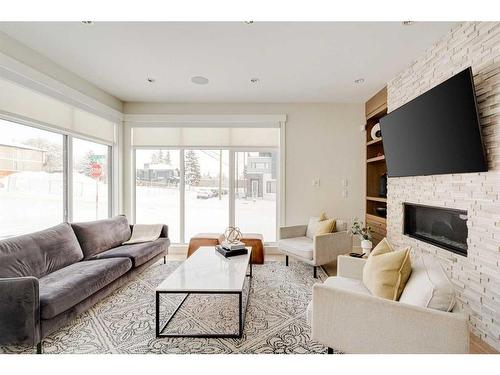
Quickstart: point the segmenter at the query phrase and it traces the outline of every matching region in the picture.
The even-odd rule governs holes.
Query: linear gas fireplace
[[[467,222],[467,211],[461,210],[404,203],[404,234],[461,255],[467,256],[467,239],[468,235]]]

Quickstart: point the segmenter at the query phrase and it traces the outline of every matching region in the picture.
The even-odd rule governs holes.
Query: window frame
[[[114,181],[113,164],[113,158],[114,150],[112,145],[101,140],[96,140],[91,137],[85,137],[72,135],[68,135],[68,140],[67,159],[66,167],[68,170],[67,181],[68,179],[68,200],[70,203],[70,207],[68,207],[68,221],[73,222],[74,213],[73,196],[73,141],[75,138],[81,140],[98,144],[107,148],[107,153],[108,183],[108,189],[107,193],[108,197],[108,203],[107,218],[111,218],[113,214],[114,210],[113,190],[114,186],[113,181]]]
[[[151,151],[170,150],[180,151],[180,181],[179,185],[180,193],[179,217],[180,223],[180,242],[172,244],[183,246],[188,244],[189,239],[185,238],[185,169],[184,156],[186,150],[229,150],[229,199],[228,218],[229,225],[235,225],[235,180],[235,152],[276,152],[277,158],[276,201],[276,227],[275,229],[276,237],[276,242],[265,242],[264,246],[275,246],[279,237],[279,230],[281,223],[282,203],[281,185],[282,171],[282,154],[283,150],[279,147],[260,147],[256,146],[252,147],[204,146],[132,146],[131,165],[132,163],[132,182],[131,186],[132,214],[133,222],[136,223],[137,204],[136,185],[137,173],[136,156],[137,150],[147,150]]]
[[[73,138],[76,138],[106,146],[108,151],[108,171],[109,175],[108,190],[108,219],[112,216],[115,211],[115,206],[113,196],[115,189],[114,173],[115,167],[115,161],[113,157],[116,149],[116,144],[83,134],[76,132],[72,132],[62,128],[25,118],[21,116],[17,116],[5,113],[0,111],[0,119],[14,124],[45,131],[60,135],[63,137],[63,191],[62,222],[72,222],[73,210],[73,189],[72,185],[73,163],[73,157],[72,148]]]

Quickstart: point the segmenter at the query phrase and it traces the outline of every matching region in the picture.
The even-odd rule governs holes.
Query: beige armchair
[[[363,268],[366,260],[344,256],[340,256],[337,265],[337,277],[330,277],[322,284],[314,284],[313,289],[313,299],[307,310],[307,317],[312,330],[312,339],[328,347],[328,352],[332,354],[334,348],[346,353],[365,353],[370,354],[381,353],[390,354],[405,353],[410,354],[429,353],[469,353],[469,335],[466,315],[459,311],[447,312],[380,298],[372,295],[362,283]]]
[[[350,234],[347,229],[347,223],[338,219],[336,222],[336,231],[332,233],[318,235],[314,236],[308,235],[307,225],[303,225],[284,227],[280,227],[280,239],[278,242],[278,248],[286,257],[286,265],[288,266],[290,256],[298,260],[312,265],[314,278],[317,278],[317,267],[335,261],[339,255],[348,253],[352,251],[352,239]]]

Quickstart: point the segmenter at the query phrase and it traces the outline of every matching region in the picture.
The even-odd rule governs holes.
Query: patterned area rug
[[[313,279],[311,266],[291,261],[289,268],[280,262],[267,262],[263,265],[254,265],[243,338],[239,339],[171,338],[155,339],[155,287],[178,266],[181,262],[156,263],[132,281],[44,340],[44,353],[50,354],[57,353],[177,353],[217,354],[242,353],[272,353],[276,354],[295,353],[326,353],[326,347],[310,340],[310,329],[306,321],[306,307],[312,297],[312,285],[320,280]],[[217,332],[236,333],[238,328],[237,314],[238,308],[238,297],[229,295],[190,295],[169,324],[168,331],[176,332],[203,333]],[[161,299],[163,322],[178,304],[180,296],[165,296]],[[33,348],[2,347],[0,353],[33,353]],[[323,281],[327,276],[322,269],[318,269],[318,277]]]

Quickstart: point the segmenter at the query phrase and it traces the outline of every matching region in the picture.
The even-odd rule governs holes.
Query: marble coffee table
[[[246,283],[249,289],[252,276],[251,248],[247,248],[248,254],[226,258],[217,252],[211,245],[210,247],[201,247],[185,261],[156,288],[156,337],[176,337],[221,338],[242,338],[247,304],[250,290],[246,294],[245,302],[243,300],[243,294]],[[220,334],[214,333],[171,333],[165,332],[169,323],[183,304],[186,299],[191,294],[230,294],[239,295],[238,314],[239,328],[237,333],[224,333]],[[160,320],[161,294],[186,294],[162,327]],[[249,274],[246,273],[249,267]],[[248,279],[248,283],[244,282]]]

